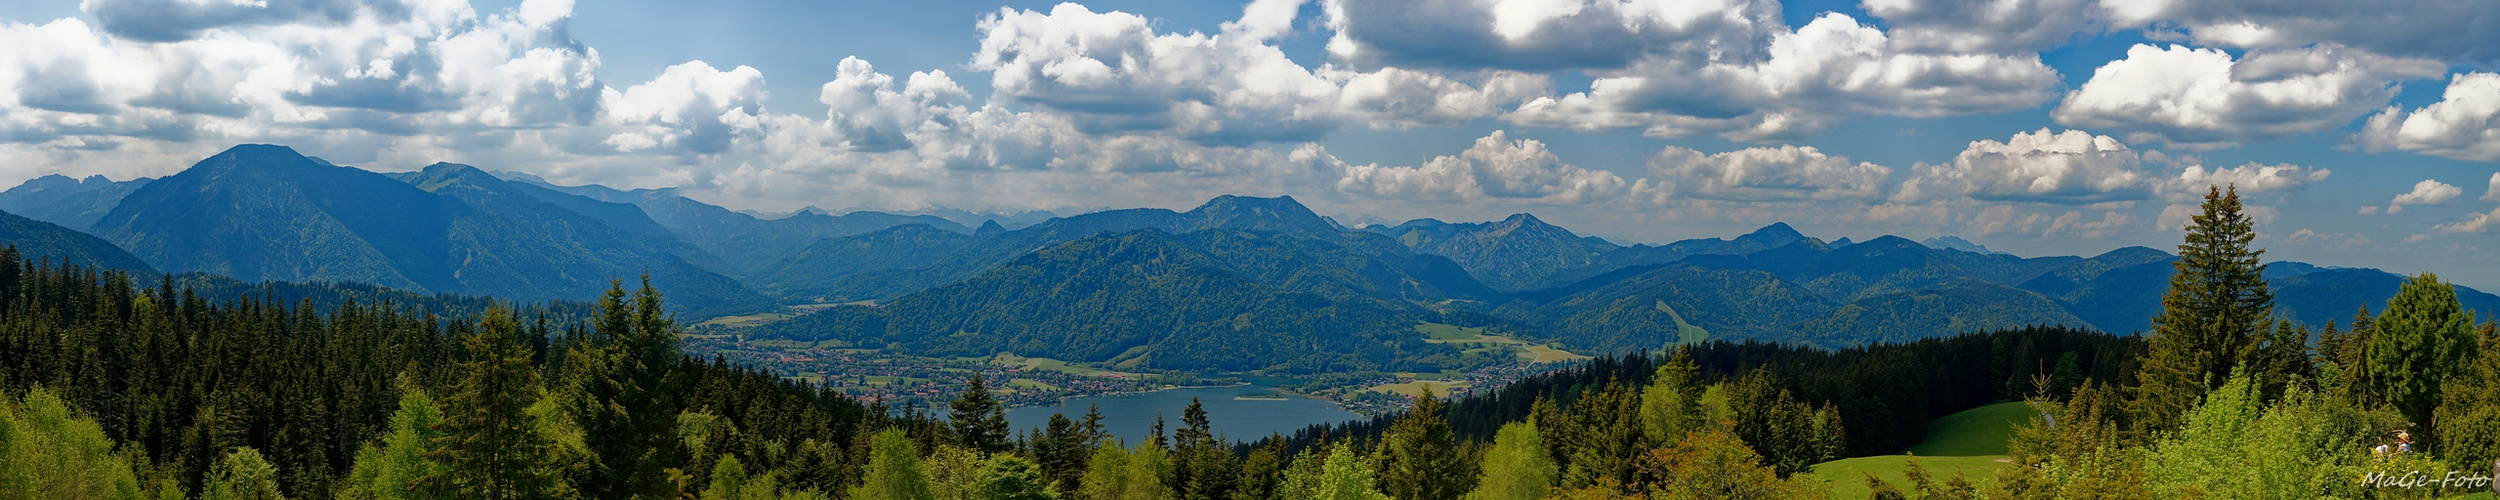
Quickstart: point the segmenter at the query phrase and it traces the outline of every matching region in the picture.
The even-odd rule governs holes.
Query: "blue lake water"
[[[1245,395],[1274,395],[1276,389],[1255,385],[1177,389],[1136,394],[1072,398],[1059,405],[1012,408],[1006,413],[1011,426],[1018,431],[1038,430],[1046,426],[1053,413],[1063,414],[1080,423],[1090,404],[1100,407],[1106,431],[1132,445],[1145,438],[1159,413],[1166,422],[1166,436],[1182,426],[1182,414],[1193,398],[1197,398],[1207,411],[1212,430],[1222,438],[1235,441],[1253,441],[1275,433],[1288,434],[1313,424],[1338,423],[1362,418],[1332,402],[1290,394],[1283,399],[1236,399]]]

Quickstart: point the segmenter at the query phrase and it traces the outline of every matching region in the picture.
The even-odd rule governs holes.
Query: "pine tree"
[[[517,327],[510,311],[498,305],[487,312],[477,331],[464,340],[470,359],[455,366],[456,384],[446,395],[443,420],[435,426],[443,435],[436,439],[432,458],[442,463],[446,469],[421,479],[425,489],[460,498],[489,499],[523,499],[552,498],[553,481],[541,474],[541,465],[550,457],[549,444],[538,432],[535,420],[526,412],[538,399],[537,371],[529,364],[529,352],[519,343]]]
[[[2370,340],[2368,365],[2375,391],[2414,424],[2427,430],[2439,426],[2431,419],[2432,411],[2440,402],[2443,383],[2458,372],[2461,362],[2475,358],[2479,340],[2473,330],[2473,313],[2464,310],[2455,295],[2454,289],[2429,272],[2407,279],[2375,323],[2376,333]],[[2415,436],[2430,436],[2430,432],[2416,431]]]
[[[1034,464],[1012,454],[998,454],[986,462],[979,472],[977,478],[979,498],[986,500],[1046,500],[1058,497],[1049,488],[1041,472]]]
[[[390,420],[390,431],[379,446],[367,445],[358,453],[348,478],[349,490],[345,497],[368,500],[428,500],[453,498],[415,487],[419,479],[440,473],[445,469],[442,463],[430,457],[435,441],[444,435],[434,428],[443,418],[435,402],[420,388],[414,386],[413,377],[402,377],[403,386],[398,410]]]
[[[203,486],[201,500],[285,500],[277,483],[278,470],[256,450],[248,447],[241,447],[225,454],[211,470]]]
[[[862,483],[850,490],[849,498],[856,500],[929,500],[934,498],[929,478],[922,467],[916,445],[905,433],[898,429],[889,429],[875,434],[870,445],[871,450]]]
[[[567,411],[584,433],[584,443],[594,457],[591,468],[578,486],[584,497],[662,499],[677,495],[663,470],[676,462],[680,444],[674,433],[680,406],[674,373],[681,362],[673,321],[661,315],[661,298],[645,276],[642,289],[629,306],[620,281],[612,281],[610,290],[598,301],[596,340],[577,343],[566,359],[575,369],[572,374],[573,394]]]
[[[2155,316],[2148,349],[2137,378],[2139,384],[2131,410],[2139,437],[2177,427],[2180,418],[2208,392],[2224,383],[2238,365],[2265,366],[2252,360],[2258,356],[2259,336],[2272,307],[2272,296],[2263,277],[2262,250],[2249,248],[2254,236],[2253,221],[2244,213],[2235,189],[2210,188],[2199,213],[2188,226],[2160,313]]]
[[[1486,451],[1476,488],[1465,497],[1471,500],[1532,500],[1544,498],[1557,478],[1558,472],[1555,464],[1545,450],[1534,420],[1506,424],[1498,431],[1491,449]]]
[[[1426,390],[1417,397],[1417,404],[1393,424],[1384,439],[1381,481],[1384,490],[1393,498],[1401,500],[1453,500],[1473,487],[1467,480],[1475,476],[1465,469],[1466,461],[1460,459],[1456,444],[1444,416],[1447,406]]]
[[[984,453],[994,453],[1007,451],[1009,443],[1009,425],[1005,418],[1003,406],[991,395],[984,376],[976,374],[971,379],[965,391],[956,399],[950,403],[949,421],[957,441],[967,448]]]

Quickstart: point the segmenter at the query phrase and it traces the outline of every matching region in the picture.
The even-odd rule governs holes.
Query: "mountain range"
[[[388,174],[340,166],[279,146],[244,144],[161,179],[37,178],[0,195],[1,224],[0,238],[31,254],[138,273],[209,273],[245,281],[356,282],[424,293],[480,294],[527,301],[592,299],[613,280],[648,274],[688,319],[775,310],[798,304],[850,304],[748,330],[746,336],[846,343],[943,355],[1019,354],[1162,368],[1308,372],[1356,369],[1422,370],[1480,361],[1481,352],[1425,341],[1415,328],[1427,322],[1477,327],[1588,351],[1623,351],[1714,339],[1790,342],[1837,348],[2029,325],[2060,325],[2124,333],[2148,329],[2176,258],[2161,250],[2130,246],[2094,256],[2022,257],[1992,251],[1956,237],[1822,241],[1778,222],[1741,236],[1626,245],[1574,233],[1525,213],[1490,222],[1412,221],[1347,228],[1288,197],[1219,196],[1189,211],[1148,208],[1099,211],[1063,217],[934,209],[913,213],[799,211],[761,216],[696,201],[673,190],[562,186],[534,177],[448,163]],[[2317,326],[2382,306],[2404,277],[2380,271],[2274,261],[2267,269],[2283,317]],[[2500,312],[2500,297],[2459,286],[2467,308]]]

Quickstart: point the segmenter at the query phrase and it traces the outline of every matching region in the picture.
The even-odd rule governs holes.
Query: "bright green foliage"
[[[264,459],[261,453],[251,448],[243,447],[227,453],[211,470],[205,481],[201,500],[286,500],[280,491],[276,478],[278,474],[277,468]]]
[[[1726,427],[1736,419],[1732,394],[1734,390],[1726,383],[1712,384],[1702,391],[1698,399],[1702,425],[1709,427]]]
[[[737,500],[742,489],[748,485],[748,478],[742,463],[733,455],[724,455],[713,467],[710,474],[710,482],[704,492],[701,500]]]
[[[2456,373],[2461,362],[2475,358],[2479,342],[2474,334],[2472,313],[2463,310],[2452,287],[2428,272],[2407,280],[2378,319],[2368,349],[2371,380],[2377,393],[2418,427],[2433,427],[2432,410],[2438,406],[2443,383]]]
[[[1647,488],[1648,497],[1654,499],[1790,499],[1806,497],[1808,491],[1797,479],[1782,479],[1772,468],[1761,465],[1764,460],[1734,435],[1713,428],[1690,433],[1670,447],[1653,449],[1642,456],[1639,464],[1645,475],[1657,478]]]
[[[871,440],[869,457],[862,483],[852,489],[848,497],[855,500],[930,500],[935,498],[929,479],[922,466],[916,444],[900,429],[889,429],[876,434]]]
[[[567,354],[574,392],[568,413],[584,434],[586,447],[596,458],[578,486],[584,497],[660,499],[675,496],[674,487],[667,479],[663,470],[675,464],[681,444],[674,434],[680,407],[678,366],[683,360],[677,349],[677,330],[673,320],[663,315],[660,296],[647,277],[629,305],[620,281],[612,282],[610,290],[599,300],[595,340],[575,344],[575,351]]]
[[[2153,491],[2167,496],[2210,496],[2218,498],[2307,498],[2357,495],[2355,478],[2361,477],[2361,466],[2369,460],[2368,443],[2362,439],[2373,434],[2366,419],[2304,389],[2294,389],[2272,407],[2265,405],[2251,374],[2233,375],[2223,387],[2209,393],[2205,402],[2188,413],[2179,432],[2153,445],[2144,462]]]
[[[23,399],[0,397],[0,498],[19,499],[81,498],[104,499],[136,499],[144,496],[129,463],[113,452],[114,445],[95,421],[78,415],[61,399],[48,390],[38,388],[28,392]]]
[[[434,427],[443,418],[433,399],[419,388],[406,387],[401,394],[398,411],[393,415],[390,424],[390,432],[379,445],[368,444],[359,451],[340,497],[353,500],[427,500],[452,498],[415,487],[418,479],[438,474],[446,470],[443,464],[429,457],[434,442],[444,435]]]
[[[551,444],[540,434],[538,424],[527,410],[539,401],[537,372],[530,364],[530,353],[518,343],[518,329],[508,309],[490,308],[476,333],[464,340],[470,359],[455,366],[456,384],[445,396],[443,420],[435,426],[442,433],[428,457],[440,461],[446,469],[419,480],[424,488],[455,497],[469,499],[529,499],[554,497],[555,484],[541,468],[550,456]]]
[[[995,399],[987,388],[985,377],[976,374],[960,397],[950,403],[950,421],[957,442],[972,450],[984,453],[994,453],[1006,451],[1010,444],[1009,427],[1004,414],[1004,406]]]
[[[932,494],[939,500],[968,500],[980,498],[980,472],[990,459],[988,454],[954,445],[940,444],[924,460],[924,468],[928,473]]]
[[[2488,464],[2500,459],[2500,344],[2500,323],[2483,323],[2478,334],[2483,345],[2475,356],[2460,367],[2458,374],[2443,385],[2441,405],[2436,413],[2440,450],[2454,464]]]
[[[1702,388],[1694,383],[1695,368],[1686,354],[1680,350],[1675,358],[1658,366],[1649,386],[1644,389],[1641,396],[1640,412],[1644,436],[1651,446],[1660,446],[1681,438],[1686,433],[1699,427],[1704,419],[1698,400],[1702,393]]]
[[[1471,500],[1531,500],[1543,498],[1558,477],[1557,467],[1546,451],[1542,440],[1538,434],[1535,421],[1507,423],[1498,431],[1491,449],[1486,451],[1480,475],[1474,490],[1465,497]]]
[[[1306,468],[1298,463],[1287,476],[1279,496],[1287,498],[1303,498],[1317,500],[1387,500],[1389,496],[1377,491],[1373,464],[1360,453],[1340,442],[1333,446],[1323,459],[1306,453],[1301,460],[1315,460],[1321,462],[1318,467]]]
[[[1172,495],[1161,478],[1171,470],[1168,457],[1163,450],[1148,443],[1141,443],[1133,450],[1123,448],[1114,440],[1103,440],[1092,457],[1079,492],[1079,497],[1090,500],[1150,500],[1168,498]]]
[[[1039,468],[1029,461],[1011,454],[1000,454],[993,457],[978,471],[978,498],[986,500],[1045,500],[1057,498],[1056,494],[1050,489]]]
[[[2265,251],[2249,247],[2256,234],[2236,192],[2213,188],[2188,227],[2158,316],[2154,317],[2148,352],[2138,374],[2139,389],[2130,409],[2140,436],[2175,428],[2187,410],[2201,400],[2204,393],[2220,386],[2241,365],[2264,369],[2267,363],[2252,363],[2273,301],[2260,259]]]
[[[1444,416],[1448,405],[1426,392],[1418,400],[1415,406],[1395,422],[1384,439],[1381,468],[1381,482],[1384,490],[1392,497],[1401,500],[1444,500],[1455,499],[1473,487],[1469,480],[1476,476],[1462,456]]]

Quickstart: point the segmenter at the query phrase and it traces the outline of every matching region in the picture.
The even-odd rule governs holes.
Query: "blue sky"
[[[237,142],[281,143],[344,164],[397,172],[444,160],[618,187],[681,186],[693,197],[739,209],[954,207],[984,209],[1192,206],[1215,194],[1290,195],[1343,220],[1492,220],[1517,211],[1626,244],[1729,235],[1780,220],[1821,238],[1954,235],[2024,255],[2094,254],[2123,246],[2175,247],[2183,216],[2211,182],[2239,183],[2272,258],[2440,274],[2485,289],[2500,289],[2500,73],[2500,5],[2470,1],[1868,0],[1864,1],[1272,0],[1257,2],[873,2],[821,1],[87,0],[0,4],[0,184],[50,175],[163,176]]]

